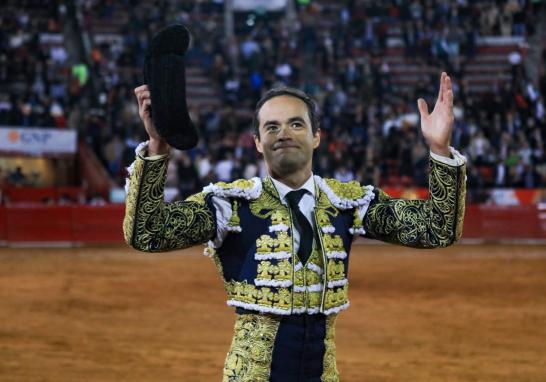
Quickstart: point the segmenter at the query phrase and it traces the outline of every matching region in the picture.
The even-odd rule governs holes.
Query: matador
[[[450,77],[442,72],[438,98],[431,114],[424,100],[418,99],[422,133],[430,149],[429,170],[429,194],[426,200],[394,199],[376,186],[323,178],[312,173],[313,151],[321,144],[316,102],[303,92],[292,88],[275,88],[265,94],[257,105],[253,122],[255,146],[265,159],[267,177],[214,183],[183,201],[165,203],[163,194],[170,146],[157,133],[149,114],[150,94],[146,84],[135,89],[141,116],[150,139],[136,149],[136,159],[129,169],[124,227],[125,242],[140,251],[155,252],[175,250],[205,243],[204,253],[212,259],[225,286],[227,302],[237,313],[233,339],[225,361],[223,382],[254,382],[278,381],[339,382],[335,346],[335,324],[338,314],[349,307],[348,293],[350,282],[348,275],[351,244],[358,235],[391,243],[418,248],[448,247],[461,237],[465,204],[465,158],[449,145],[453,126],[453,95]]]

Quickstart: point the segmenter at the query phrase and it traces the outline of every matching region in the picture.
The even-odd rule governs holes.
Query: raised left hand
[[[453,91],[450,77],[444,72],[441,73],[439,94],[432,113],[429,114],[426,102],[423,98],[418,99],[418,106],[421,117],[421,128],[423,135],[433,153],[440,155],[450,157],[449,145],[454,123],[453,106]]]

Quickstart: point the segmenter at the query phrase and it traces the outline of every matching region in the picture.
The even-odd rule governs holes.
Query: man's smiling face
[[[282,95],[270,99],[262,105],[258,113],[259,121],[259,136],[255,136],[255,143],[258,151],[263,154],[270,174],[276,177],[285,175],[308,168],[310,172],[313,150],[320,144],[320,135],[318,129],[314,134],[306,104],[298,98],[288,95]]]

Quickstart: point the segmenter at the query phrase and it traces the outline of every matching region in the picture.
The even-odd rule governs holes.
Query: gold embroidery
[[[334,179],[323,179],[326,183],[338,197],[342,199],[346,199],[355,200],[363,197],[365,192],[361,185],[356,181],[350,181],[345,183]]]
[[[323,373],[321,377],[322,382],[339,382],[339,374],[337,369],[336,358],[335,331],[335,326],[337,315],[335,314],[327,317],[326,320],[326,335],[324,340],[325,348],[325,352],[323,360]]]
[[[383,192],[379,190],[378,201],[371,205],[364,220],[364,227],[370,237],[393,243],[422,248],[444,247],[449,245],[460,238],[464,216],[464,203],[466,190],[465,181],[465,166],[450,166],[430,159],[429,188],[429,198],[425,200],[409,200],[393,199]]]
[[[204,243],[214,236],[216,223],[212,212],[204,202],[204,197],[197,195],[183,202],[164,203],[164,186],[166,175],[168,159],[162,159],[145,161],[141,158],[137,157],[131,173],[124,222],[124,236],[127,243],[140,250],[153,252],[184,248],[200,243]]]
[[[276,281],[277,280],[290,280],[291,278],[292,265],[291,264],[288,260],[283,260],[278,262],[278,265],[276,270],[277,272],[275,276]]]
[[[239,227],[240,223],[240,219],[238,215],[238,202],[237,200],[233,200],[232,205],[232,214],[228,222],[228,226],[233,227]]]
[[[457,196],[457,212],[456,223],[455,236],[454,241],[458,241],[462,235],[463,224],[464,220],[465,210],[466,184],[466,167],[462,166],[458,172],[457,186],[458,190],[462,190],[462,192],[459,192]]]
[[[273,347],[275,339],[280,323],[280,318],[278,317],[255,314],[247,314],[243,315],[238,315],[235,325],[234,334],[231,346],[226,358],[223,373],[223,382],[267,382],[269,379]]]
[[[258,305],[267,306],[272,306],[274,301],[275,301],[275,296],[274,294],[269,287],[262,287],[257,290],[257,301]]]
[[[272,267],[273,267],[270,261],[262,261],[258,264],[257,271],[257,278],[262,279],[266,279],[270,280],[272,277]]]
[[[278,291],[277,295],[275,298],[276,303],[275,306],[280,308],[281,309],[285,310],[289,310],[291,305],[291,292],[286,288],[279,288]]]
[[[234,300],[249,304],[260,305],[266,307],[273,307],[274,302],[279,301],[279,292],[276,293],[272,292],[271,288],[265,287],[257,287],[246,282],[229,281],[225,283],[225,287],[229,300]],[[290,293],[287,288],[277,288],[280,289],[286,289]]]
[[[281,211],[288,217],[288,208],[281,203],[277,195],[277,193],[269,178],[265,178],[262,182],[263,189],[259,197],[255,200],[251,200],[249,206],[252,213],[256,216],[260,218],[265,219],[269,218],[273,213],[277,211]]]
[[[317,222],[320,227],[331,226],[331,222],[330,218],[336,217],[340,212],[332,204],[325,193],[323,192],[317,187],[316,212]]]
[[[343,262],[343,261],[338,260],[330,259],[328,260],[327,273],[327,277],[329,281],[332,281],[341,280],[346,278],[345,271],[345,266]]]
[[[257,252],[258,254],[268,253],[272,252],[275,246],[275,241],[271,236],[267,235],[262,235],[256,240]]]
[[[322,261],[322,257],[320,256],[319,251],[315,248],[311,254],[305,267],[303,267],[297,271],[296,270],[294,283],[298,286],[310,285],[314,285],[322,283],[322,276],[314,270],[310,269],[309,266],[313,266],[317,269],[323,270]],[[315,307],[317,307],[321,304],[320,304]]]
[[[308,304],[308,308],[319,308],[320,306],[322,294],[321,290],[317,292],[306,292],[307,294]]]
[[[214,184],[216,186],[225,189],[233,189],[240,188],[241,190],[245,190],[252,189],[254,186],[254,182],[250,179],[239,179],[232,182],[228,183],[221,181]]]
[[[333,289],[326,289],[326,307],[329,308],[340,306],[344,304],[348,301],[348,284],[345,284],[344,286]]]
[[[326,252],[335,251],[344,251],[343,241],[340,235],[336,235],[324,234],[323,237],[323,243],[325,248],[324,248]]]
[[[289,226],[290,224],[290,219],[288,213],[285,211],[280,209],[272,212],[271,216],[272,224],[273,225],[283,224]]]
[[[186,201],[196,202],[201,204],[205,204],[205,198],[206,194],[202,192],[200,192],[192,195],[186,198]]]
[[[291,280],[291,276],[292,266],[288,260],[284,259],[275,264],[270,261],[264,260],[259,262],[257,269],[257,280],[285,281]]]
[[[357,209],[355,209],[353,215],[353,230],[358,230],[363,228],[362,220],[360,217],[359,210]]]
[[[222,264],[219,257],[217,253],[215,252],[213,256],[212,255],[213,260],[218,272],[222,279],[224,279],[223,269]]]
[[[300,268],[293,274],[293,258],[285,259],[268,258],[267,255],[281,252],[292,253],[292,238],[288,231],[280,229],[268,234],[261,235],[256,241],[256,255],[266,255],[257,259],[257,273],[255,281],[258,285],[249,284],[245,281],[226,281],[225,285],[230,305],[241,306],[258,311],[280,314],[291,314],[292,308],[301,312],[305,308],[316,312],[322,306],[324,311],[347,304],[347,286],[341,287],[333,285],[327,290],[326,275],[328,281],[344,281],[346,277],[344,262],[336,259],[328,259],[328,267],[324,267],[322,251],[315,247],[306,265]],[[272,225],[282,225],[291,226],[289,211],[280,202],[276,191],[268,178],[262,182],[263,191],[258,199],[249,201],[250,210],[256,216],[263,219],[271,219]],[[340,213],[332,204],[325,193],[318,189],[317,196],[317,225],[319,230],[324,226],[332,226],[331,218],[336,216]],[[341,235],[325,234],[324,251],[345,253]],[[294,287],[288,287],[291,281]],[[324,297],[324,305],[321,305]]]
[[[294,292],[293,295],[293,302],[294,308],[302,308],[305,306],[305,302],[304,300],[305,294],[302,292]]]
[[[313,285],[318,284],[322,282],[322,279],[320,275],[319,275],[315,272],[310,270],[306,270],[305,273],[305,284],[309,285]],[[304,272],[302,268],[301,270],[297,271],[295,275],[295,282],[294,280],[295,285],[302,286],[304,285]]]
[[[277,244],[275,251],[278,252],[291,252],[292,250],[292,239],[288,234],[286,231],[281,231],[277,233],[276,246]]]
[[[126,207],[123,225],[124,237],[126,243],[131,245],[133,240],[133,232],[139,189],[139,183],[141,180],[144,164],[144,160],[134,160],[132,174],[130,175],[129,186],[125,202]]]
[[[261,235],[256,241],[256,252],[259,254],[263,254],[275,252],[292,252],[292,240],[286,231],[281,231],[277,233],[277,237],[275,238],[269,235]]]

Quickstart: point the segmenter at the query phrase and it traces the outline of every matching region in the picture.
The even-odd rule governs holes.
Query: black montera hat
[[[190,118],[186,102],[185,69],[185,56],[190,40],[190,35],[188,29],[182,25],[176,24],[167,27],[156,34],[151,41],[145,57],[144,71],[144,81],[149,87],[152,105],[151,116],[158,133],[170,146],[183,150],[195,147],[198,139],[198,133]]]

